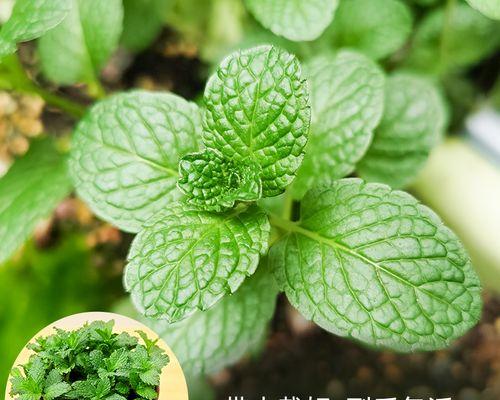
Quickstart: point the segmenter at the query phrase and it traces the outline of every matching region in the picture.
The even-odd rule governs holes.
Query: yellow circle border
[[[188,400],[188,390],[184,374],[177,358],[170,348],[156,333],[146,326],[139,322],[130,318],[118,314],[103,312],[88,312],[73,315],[63,318],[49,325],[37,333],[28,343],[34,342],[37,338],[54,334],[54,327],[66,330],[74,330],[82,327],[85,323],[95,321],[115,321],[114,332],[126,332],[138,338],[137,330],[144,331],[150,339],[159,339],[157,345],[165,351],[170,359],[169,364],[163,368],[160,379],[160,387],[158,400]],[[26,363],[33,352],[25,346],[16,359],[13,367]],[[10,374],[8,380],[6,387],[5,400],[14,400],[10,395],[11,386],[10,379]]]

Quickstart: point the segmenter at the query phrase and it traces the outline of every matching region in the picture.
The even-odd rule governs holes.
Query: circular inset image
[[[149,400],[188,400],[187,384],[180,364],[171,349],[150,329],[141,323],[118,314],[98,312],[71,315],[46,327],[35,336],[17,357],[7,383],[5,400],[30,399],[53,400],[75,399],[112,400],[144,399]]]

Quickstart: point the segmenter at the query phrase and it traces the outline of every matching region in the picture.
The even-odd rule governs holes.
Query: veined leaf
[[[71,10],[63,22],[40,39],[39,50],[42,70],[49,79],[57,83],[67,85],[82,82],[88,83],[94,81],[102,68],[117,47],[122,32],[123,8],[121,0],[67,0],[63,2],[71,5]]]
[[[500,20],[500,0],[467,0],[468,3],[474,8],[486,16],[493,19]]]
[[[200,206],[204,209],[209,210],[222,211],[233,207],[236,201],[257,201],[262,195],[262,185],[260,177],[260,168],[258,164],[248,163],[250,164],[239,163],[223,158],[219,153],[212,150],[206,150],[205,152],[186,155],[180,160],[179,167],[180,177],[178,183],[179,188],[188,196],[188,202]]]
[[[412,15],[407,5],[398,0],[349,0],[341,2],[336,14],[335,20],[326,36],[331,37],[336,46],[354,48],[375,59],[380,59],[388,56],[401,48],[411,33],[412,25]]]
[[[56,399],[56,398],[60,397],[71,390],[71,387],[68,383],[64,382],[59,382],[49,386],[45,389],[44,398],[48,400]]]
[[[246,5],[251,12],[260,23],[275,34],[294,41],[310,41],[319,37],[330,24],[334,17],[335,11],[338,5],[338,0],[245,0]]]
[[[207,147],[218,151],[224,156],[237,162],[252,162],[261,166],[263,197],[279,195],[291,183],[302,160],[310,123],[310,110],[306,84],[301,75],[301,68],[297,59],[283,50],[270,46],[260,46],[232,54],[224,60],[207,84],[205,92],[206,111],[204,121],[204,142]]]
[[[100,102],[93,107],[76,128],[73,139],[73,147],[70,160],[70,171],[78,193],[98,216],[129,232],[138,232],[145,221],[169,204],[179,199],[181,194],[176,187],[178,175],[178,161],[184,155],[198,150],[201,133],[201,117],[197,106],[171,94],[150,93],[142,91],[135,91],[114,96]]]
[[[300,199],[306,191],[315,185],[329,182],[347,175],[354,171],[355,165],[365,153],[373,137],[373,131],[382,118],[385,80],[383,73],[377,65],[366,56],[352,51],[341,51],[335,55],[321,56],[312,60],[307,69],[311,91],[311,100],[313,113],[310,138],[303,164],[293,185],[293,196]]]
[[[0,262],[5,261],[30,235],[38,222],[49,215],[57,205],[71,191],[71,183],[67,173],[65,158],[58,153],[49,139],[32,141],[30,149],[24,157],[16,161],[4,177],[0,179]]]
[[[246,278],[254,273],[257,267],[260,255],[267,251],[270,226],[266,214],[256,206],[235,209],[225,214],[210,213],[182,203],[175,203],[166,207],[156,215],[154,219],[147,222],[132,244],[124,279],[126,288],[132,295],[132,299],[137,308],[147,317],[164,318],[170,322],[183,319],[198,309],[205,310],[211,307],[225,295],[236,291]]]
[[[268,272],[266,266],[262,265],[254,275],[248,279],[234,295],[227,296],[220,302],[212,308],[204,312],[197,312],[187,320],[172,324],[162,320],[146,320],[145,322],[169,344],[182,364],[183,370],[188,376],[198,376],[219,372],[222,368],[235,362],[256,347],[262,340],[267,331],[268,324],[274,313],[278,290],[272,277]]]
[[[370,345],[385,347],[400,351],[434,350],[448,346],[451,341],[461,335],[478,321],[481,309],[480,284],[467,254],[457,238],[430,209],[422,205],[407,193],[391,190],[387,185],[366,183],[358,179],[346,179],[335,182],[332,186],[310,190],[302,204],[300,224],[281,224],[291,232],[272,247],[270,260],[280,287],[285,291],[290,302],[306,317],[330,332],[359,340]]]
[[[0,57],[16,52],[16,43],[36,39],[55,27],[65,18],[70,8],[69,2],[58,0],[16,0],[11,16],[3,26],[0,31]]]
[[[414,179],[423,166],[431,150],[443,135],[446,122],[446,109],[441,95],[434,85],[428,80],[413,74],[400,73],[388,78],[386,85],[385,107],[382,121],[375,131],[374,139],[368,151],[357,167],[358,172],[365,180],[385,183],[395,188],[405,187]]]

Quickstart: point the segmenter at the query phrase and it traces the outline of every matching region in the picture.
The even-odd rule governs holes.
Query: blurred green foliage
[[[114,283],[106,275],[106,271],[101,271],[93,265],[91,253],[82,234],[71,234],[63,238],[56,247],[44,250],[38,250],[33,242],[28,243],[20,257],[11,261],[0,267],[0,347],[2,356],[0,358],[0,381],[4,386],[11,367],[21,349],[37,332],[49,324],[65,316],[81,312],[106,310],[119,294],[121,285],[119,277]]]

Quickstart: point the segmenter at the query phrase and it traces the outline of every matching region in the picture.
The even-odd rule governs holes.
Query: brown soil
[[[273,324],[273,329],[262,355],[252,360],[247,360],[214,377],[213,383],[217,391],[217,399],[226,399],[232,395],[244,395],[246,399],[259,399],[265,395],[267,399],[277,400],[286,396],[298,396],[301,400],[323,396],[335,400],[344,400],[348,397],[388,397],[426,399],[452,396],[452,400],[500,400],[500,296],[486,295],[482,321],[468,334],[447,350],[416,354],[401,354],[373,351],[344,339],[332,335],[301,320],[284,299],[280,299],[277,315]]]

